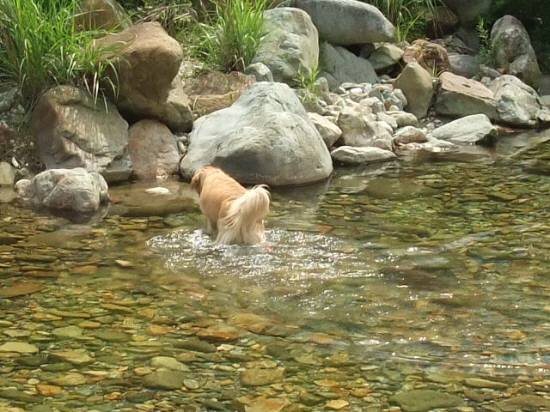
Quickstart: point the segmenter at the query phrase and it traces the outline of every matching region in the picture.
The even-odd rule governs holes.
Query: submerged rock
[[[319,50],[318,33],[308,14],[302,10],[294,8],[283,7],[267,10],[264,14],[264,36],[260,42],[256,55],[252,63],[263,63],[270,69],[274,81],[292,84],[296,82],[301,74],[307,74],[316,68],[319,60]]]
[[[353,0],[292,0],[288,2],[293,6],[304,10],[309,14],[318,30],[321,38],[335,45],[349,45],[393,41],[395,37],[395,28],[389,20],[374,6]]]
[[[438,408],[451,408],[459,406],[464,403],[460,397],[439,391],[426,389],[415,390],[405,391],[398,393],[391,398],[392,401],[396,403],[406,412],[423,412]]]
[[[190,178],[197,169],[205,165],[212,164],[220,167],[238,180],[245,183],[265,183],[273,186],[302,184],[323,180],[332,173],[332,164],[328,150],[319,133],[309,119],[305,110],[293,91],[287,84],[260,82],[253,85],[233,106],[198,119],[191,135],[188,152],[180,164],[180,170],[185,178]]]

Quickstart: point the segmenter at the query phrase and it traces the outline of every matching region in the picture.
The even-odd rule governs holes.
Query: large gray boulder
[[[57,86],[46,92],[39,100],[32,113],[31,122],[32,131],[37,143],[39,157],[48,169],[84,167],[87,171],[94,171],[102,173],[108,181],[114,181],[127,179],[131,172],[131,164],[127,153],[128,137],[128,124],[120,115],[115,106],[102,100],[95,101],[87,92],[71,86]]]
[[[395,28],[389,20],[374,6],[354,0],[292,0],[288,2],[295,7],[305,10],[311,17],[319,32],[321,38],[335,45],[349,45],[393,41],[395,37]]]
[[[189,131],[192,126],[192,114],[190,108],[190,102],[183,90],[183,83],[179,73],[183,57],[183,52],[179,42],[168,35],[158,22],[147,22],[135,25],[119,33],[112,34],[97,40],[96,45],[107,53],[116,55],[115,62],[117,70],[117,76],[113,81],[118,82],[118,92],[115,97],[117,106],[123,115],[132,120],[151,118],[157,119],[175,131]]]
[[[22,180],[17,183],[17,187],[19,194],[23,200],[29,202],[36,208],[45,208],[57,212],[66,212],[77,219],[83,215],[90,215],[97,211],[102,203],[106,203],[109,199],[107,183],[101,175],[95,172],[89,172],[82,168],[72,169],[50,169],[40,173],[31,180]]]
[[[308,14],[299,9],[285,7],[268,10],[264,13],[264,36],[260,43],[253,63],[263,63],[270,69],[274,81],[294,84],[301,74],[308,74],[317,67],[319,58],[319,48],[318,33]]]
[[[507,74],[515,75],[526,83],[536,88],[540,82],[541,73],[535,52],[531,44],[530,37],[522,23],[514,17],[507,15],[496,21],[491,30],[491,43],[497,67]]]
[[[433,82],[431,74],[424,69],[421,65],[415,62],[410,62],[403,70],[394,83],[394,88],[402,90],[408,103],[405,109],[420,119],[426,116],[431,104],[434,93]]]
[[[544,107],[540,98],[534,89],[524,83],[516,77],[511,75],[503,75],[494,80],[489,87],[494,93],[497,104],[498,120],[511,126],[524,127],[536,127],[539,122],[539,116]]]
[[[180,163],[180,170],[185,178],[189,179],[196,170],[205,165],[217,165],[239,181],[245,183],[264,183],[275,186],[304,184],[322,180],[328,177],[332,171],[332,163],[328,149],[293,90],[283,83],[258,82],[246,91],[231,107],[212,113],[197,120],[190,136],[190,143],[187,154]]]
[[[358,57],[344,47],[334,46],[326,42],[321,43],[320,58],[320,65],[323,70],[322,76],[327,79],[330,89],[334,90],[343,83],[376,83],[378,79],[375,71],[370,62],[366,59]]]
[[[8,163],[3,161],[1,162],[0,163],[0,187],[3,186],[13,186],[15,180],[16,174],[16,170]]]
[[[492,124],[489,118],[483,114],[477,114],[464,117],[453,121],[433,130],[430,137],[437,139],[450,142],[461,145],[475,144],[488,145],[493,144],[496,136],[496,129]]]
[[[484,114],[493,120],[497,119],[496,103],[494,93],[481,83],[477,81],[456,75],[450,72],[445,72],[440,75],[440,86],[434,107],[438,114],[453,117],[462,117],[475,114]]]
[[[142,120],[132,125],[129,130],[128,145],[130,157],[132,161],[134,174],[140,179],[148,180],[161,179],[177,173],[180,157],[174,136],[168,127],[157,121],[153,120]]]

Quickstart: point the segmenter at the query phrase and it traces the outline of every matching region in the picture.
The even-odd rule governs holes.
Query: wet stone
[[[0,346],[0,352],[12,352],[24,354],[37,353],[39,350],[37,346],[23,342],[17,342],[8,342]]]
[[[130,402],[135,403],[143,403],[153,399],[154,395],[152,392],[144,391],[130,391],[125,395],[125,399]]]
[[[530,395],[520,395],[512,398],[497,402],[496,404],[499,409],[503,412],[514,412],[520,410],[533,411],[537,411],[550,410],[550,399],[543,398],[542,396]]]
[[[130,338],[128,334],[114,330],[96,330],[93,334],[96,338],[109,342],[125,342],[129,340]]]
[[[63,327],[54,329],[52,332],[55,336],[62,338],[72,339],[73,338],[77,338],[81,337],[83,332],[81,328],[77,326],[66,326],[68,327]]]
[[[181,388],[185,379],[187,375],[179,371],[165,370],[160,370],[147,375],[144,378],[144,386],[148,388],[172,390]]]
[[[212,344],[202,340],[194,338],[186,339],[176,342],[175,345],[176,347],[198,352],[207,353],[213,353],[217,351],[216,346]]]
[[[499,382],[484,379],[478,378],[468,378],[464,381],[467,386],[478,388],[504,389],[508,387],[506,384]]]
[[[434,390],[424,389],[405,391],[398,393],[391,398],[392,401],[396,403],[406,412],[423,412],[438,408],[450,408],[459,406],[463,404],[463,400],[457,396]]]
[[[86,384],[87,380],[85,376],[79,373],[71,372],[67,374],[51,380],[51,382],[59,386],[77,386]]]
[[[67,351],[53,352],[51,357],[64,361],[68,362],[75,365],[84,365],[92,363],[95,360],[89,356],[89,354],[84,351],[71,350],[73,351]]]
[[[25,392],[14,389],[0,389],[0,398],[12,400],[21,402],[30,403],[36,403],[40,402],[40,398],[36,396],[25,393]]]
[[[250,386],[259,386],[268,385],[273,383],[280,382],[283,378],[285,370],[284,368],[265,369],[261,368],[255,368],[242,371],[240,375],[240,380],[243,385]]]
[[[158,356],[151,359],[151,366],[157,368],[162,368],[179,371],[188,371],[189,369],[188,367],[174,358],[162,356]]]

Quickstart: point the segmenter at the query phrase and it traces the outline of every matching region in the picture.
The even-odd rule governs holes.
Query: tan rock
[[[403,55],[403,59],[405,63],[417,62],[430,73],[440,73],[449,70],[449,57],[446,49],[443,46],[421,39],[413,41],[412,45],[406,48]]]
[[[78,27],[87,30],[108,30],[125,29],[131,24],[131,20],[121,5],[115,0],[85,0],[81,2],[79,13],[75,19]]]
[[[450,72],[445,72],[440,75],[440,87],[435,104],[435,108],[438,114],[455,117],[462,117],[475,114],[485,114],[492,120],[497,119],[497,110],[493,92],[480,82],[457,75]]]
[[[189,105],[189,100],[183,89],[183,85],[179,73],[183,57],[182,48],[178,42],[167,34],[160,24],[156,22],[147,22],[135,25],[119,33],[109,35],[96,41],[96,46],[103,49],[106,55],[114,56],[117,70],[119,88],[116,101],[118,107],[127,117],[137,120],[147,118],[155,118],[174,130],[190,131],[192,124],[192,116]]]
[[[128,150],[132,162],[134,173],[139,179],[162,179],[177,173],[178,169],[178,164],[180,156],[178,150],[175,139],[170,129],[163,124],[155,120],[141,120],[130,127],[128,135]]]
[[[417,62],[410,62],[403,70],[394,83],[394,88],[402,90],[406,97],[408,104],[405,109],[410,112],[420,119],[426,116],[431,104],[434,92],[432,75],[427,71]]]

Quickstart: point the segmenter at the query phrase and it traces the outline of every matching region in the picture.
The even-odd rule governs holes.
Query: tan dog
[[[263,242],[265,238],[264,219],[269,212],[270,196],[265,185],[254,186],[251,190],[247,190],[231,177],[218,168],[211,166],[207,166],[196,171],[191,181],[191,186],[199,195],[199,201],[200,207],[207,220],[207,233],[216,235],[216,242],[222,244],[231,244],[235,243],[252,245]]]

